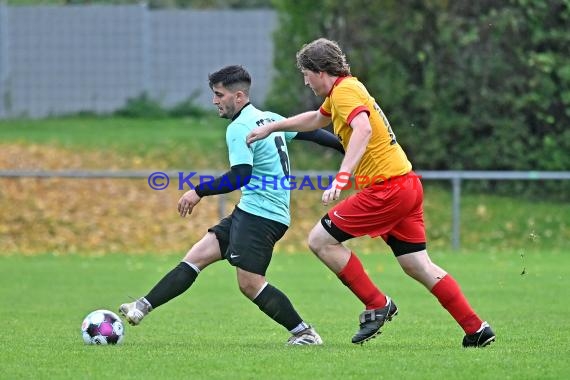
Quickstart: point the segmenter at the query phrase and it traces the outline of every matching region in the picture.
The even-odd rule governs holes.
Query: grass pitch
[[[163,252],[182,252],[203,228],[169,219],[179,194],[169,200],[149,191],[147,184],[125,188],[109,182],[68,182],[61,180],[3,179],[0,188],[0,348],[0,379],[109,379],[189,379],[558,379],[570,377],[567,289],[569,285],[569,206],[563,203],[526,201],[521,199],[467,194],[462,195],[462,253],[447,253],[450,227],[450,194],[437,187],[426,186],[426,219],[432,259],[456,277],[476,311],[493,325],[498,341],[483,350],[461,348],[462,331],[426,290],[403,274],[385,244],[352,243],[374,280],[398,305],[400,312],[379,337],[360,347],[350,344],[362,306],[339,281],[308,253],[284,254],[305,246],[306,233],[323,212],[313,194],[295,193],[293,198],[295,222],[281,244],[268,273],[269,281],[287,294],[304,319],[315,326],[326,343],[320,347],[286,347],[287,332],[264,315],[238,291],[234,268],[221,262],[202,272],[194,286],[182,296],[155,310],[139,327],[126,326],[126,339],[122,346],[84,346],[79,324],[90,311],[103,308],[115,311],[120,303],[144,294],[181,259]],[[225,126],[219,119],[142,121],[114,119],[66,119],[0,121],[0,169],[113,169],[228,168],[223,137]],[[301,145],[291,144],[294,169],[335,169],[339,158],[333,154],[318,156]],[[201,205],[208,226],[216,222],[215,201],[209,215]],[[184,240],[182,250],[165,243]],[[141,252],[157,252],[163,255],[134,255]],[[110,201],[116,198],[126,209]]]
[[[99,257],[72,255],[0,256],[0,295],[2,300],[0,337],[2,378],[92,378],[293,379],[358,379],[362,378],[451,379],[560,379],[570,375],[569,348],[567,289],[570,285],[570,258],[564,254],[546,252],[529,254],[522,261],[519,253],[432,253],[432,259],[455,276],[478,313],[491,323],[497,334],[497,342],[484,349],[461,349],[462,331],[426,290],[403,274],[392,255],[379,243],[379,252],[361,256],[366,267],[384,291],[393,297],[400,309],[400,314],[383,328],[384,334],[362,346],[353,346],[349,341],[356,328],[361,305],[340,282],[309,254],[276,254],[267,275],[271,283],[287,293],[302,316],[317,328],[326,344],[319,347],[286,347],[287,332],[268,318],[239,293],[233,268],[223,261],[202,272],[193,287],[182,296],[157,309],[138,327],[126,326],[125,343],[119,346],[85,346],[80,335],[80,322],[88,312],[100,308],[114,310],[129,297],[143,295],[180,260],[178,256],[137,256],[116,254]]]

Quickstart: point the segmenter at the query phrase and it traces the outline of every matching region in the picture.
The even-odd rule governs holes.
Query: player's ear
[[[242,104],[245,104],[246,102],[247,96],[243,91],[239,90],[238,90],[235,95],[236,97],[236,101],[237,101]]]

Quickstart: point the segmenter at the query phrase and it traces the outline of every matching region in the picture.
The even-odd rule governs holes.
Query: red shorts
[[[386,181],[374,184],[345,199],[339,203],[328,212],[328,217],[338,229],[353,237],[368,235],[372,237],[380,236],[386,241],[391,236],[401,241],[409,243],[426,243],[425,227],[423,217],[423,188],[418,175],[412,172],[405,175],[391,178]]]

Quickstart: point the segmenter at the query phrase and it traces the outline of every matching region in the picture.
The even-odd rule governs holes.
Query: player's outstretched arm
[[[344,149],[337,136],[330,132],[324,129],[318,129],[318,130],[306,132],[300,132],[292,139],[299,140],[311,141],[320,145],[334,149],[343,154],[345,153]]]
[[[178,203],[178,211],[182,217],[191,214],[194,207],[200,201],[202,197],[207,196],[229,193],[246,185],[250,182],[253,169],[251,165],[243,164],[232,166],[231,170],[209,182],[201,183],[193,189],[186,192],[180,199]]]
[[[239,189],[243,186],[247,185],[250,182],[253,169],[252,165],[244,164],[240,164],[231,167],[231,170],[209,182],[202,183],[196,186],[196,192],[200,197],[223,194]]]
[[[247,144],[250,144],[254,142],[265,138],[274,132],[281,131],[294,131],[303,132],[316,130],[324,127],[330,123],[330,118],[327,118],[318,111],[308,111],[303,113],[256,128],[249,133],[246,139]]]
[[[343,178],[350,178],[354,170],[357,166],[365,152],[372,133],[371,127],[367,116],[363,111],[355,117],[351,123],[353,131],[348,144],[345,156],[342,162],[337,176],[336,176],[329,189],[325,190],[322,197],[322,201],[324,205],[328,205],[329,202],[339,199],[341,191],[345,187],[341,183]]]

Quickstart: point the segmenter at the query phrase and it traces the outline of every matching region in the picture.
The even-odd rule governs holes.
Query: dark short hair
[[[251,84],[251,77],[247,70],[239,65],[229,65],[213,73],[209,74],[208,79],[210,88],[217,84],[221,83],[222,86],[233,91],[238,90],[244,91],[247,95]]]
[[[350,67],[347,62],[346,57],[339,46],[337,42],[323,38],[319,38],[303,46],[296,54],[297,66],[300,70],[309,70],[315,72],[325,72],[330,75],[335,76],[346,76],[350,75]]]

